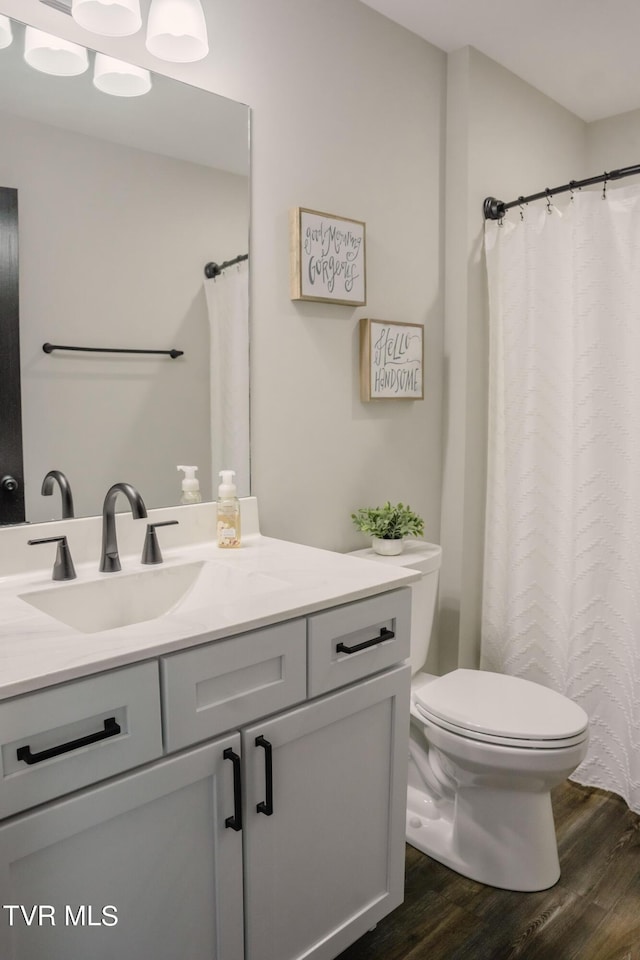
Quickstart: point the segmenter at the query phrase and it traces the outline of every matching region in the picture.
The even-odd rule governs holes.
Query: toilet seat
[[[414,706],[419,717],[441,728],[463,737],[497,745],[530,749],[559,749],[582,743],[587,737],[588,717],[582,708],[566,697],[544,686],[516,677],[484,671],[458,669],[423,685],[414,691]]]

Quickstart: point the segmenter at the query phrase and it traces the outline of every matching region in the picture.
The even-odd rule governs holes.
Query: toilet
[[[439,678],[423,671],[428,652],[441,560],[440,546],[418,541],[407,541],[401,556],[379,556],[369,549],[352,554],[361,558],[414,568],[424,575],[412,587],[411,651],[412,679],[406,838],[411,845],[463,875],[484,884],[515,891],[538,891],[554,885],[561,874],[549,791],[569,776],[585,757],[588,739],[588,717],[581,707],[553,690],[520,678],[479,670],[457,669]]]

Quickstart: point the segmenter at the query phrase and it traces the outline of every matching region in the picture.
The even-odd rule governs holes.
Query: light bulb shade
[[[100,90],[111,95],[122,97],[135,97],[143,95],[150,91],[152,85],[150,71],[97,52],[95,59],[93,83]]]
[[[13,40],[12,28],[10,19],[4,15],[0,15],[0,50],[9,47]]]
[[[139,0],[72,0],[72,15],[75,21],[86,30],[100,35],[117,37],[130,35],[135,33],[140,29],[142,22]]]
[[[146,47],[155,57],[172,62],[191,62],[199,60],[206,56],[209,51],[206,22],[200,0],[152,0],[148,18]]]
[[[24,60],[33,68],[45,73],[58,76],[75,76],[83,73],[87,70],[89,61],[87,51],[84,47],[41,31],[31,26],[27,26],[25,32]]]

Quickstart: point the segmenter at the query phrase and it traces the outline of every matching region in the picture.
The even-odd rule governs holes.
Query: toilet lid
[[[588,725],[588,717],[581,707],[566,697],[542,685],[512,676],[477,670],[458,669],[423,686],[415,695],[415,703],[421,714],[459,729],[461,733],[480,738],[484,736],[517,740],[557,741],[570,739],[585,732]]]

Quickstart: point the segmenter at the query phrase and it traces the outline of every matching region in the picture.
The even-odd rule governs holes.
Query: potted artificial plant
[[[410,507],[399,503],[393,506],[388,500],[382,507],[366,508],[361,508],[351,515],[354,524],[361,531],[371,536],[372,549],[379,554],[388,555],[396,555],[402,552],[404,537],[413,536],[422,536],[424,531],[424,522],[422,518],[412,511]]]

